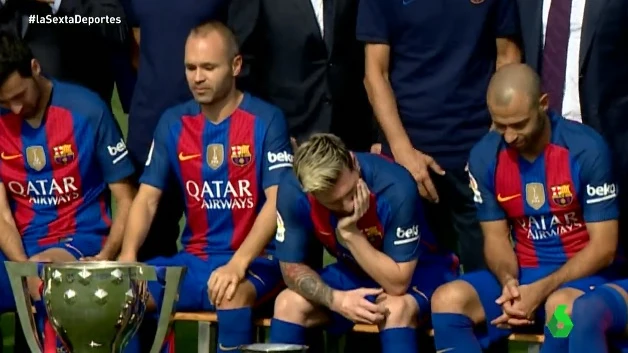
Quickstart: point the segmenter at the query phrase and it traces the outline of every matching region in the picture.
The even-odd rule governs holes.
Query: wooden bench
[[[198,353],[206,353],[210,351],[211,343],[213,338],[212,329],[218,321],[216,313],[210,312],[205,312],[189,313],[182,312],[174,314],[173,321],[189,321],[198,323]],[[509,341],[528,343],[528,353],[538,353],[544,340],[543,335],[525,334],[519,334],[515,333],[508,337]],[[257,339],[262,342],[264,338],[259,329],[264,329],[270,327],[271,318],[259,318],[253,322],[258,329]],[[378,333],[378,328],[373,325],[356,324],[353,329],[353,332],[364,333]],[[430,330],[430,336],[433,336],[433,330]]]

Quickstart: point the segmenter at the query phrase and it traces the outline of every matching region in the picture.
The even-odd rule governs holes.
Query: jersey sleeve
[[[585,222],[598,222],[617,219],[619,215],[619,209],[617,201],[618,188],[614,176],[611,158],[611,153],[607,145],[600,139],[595,148],[588,148],[580,153],[578,160],[580,168],[580,181],[581,189],[579,192],[584,201],[582,207]]]
[[[406,262],[418,259],[420,252],[421,229],[420,229],[418,213],[420,209],[419,204],[420,201],[418,192],[414,191],[410,192],[405,191],[388,197],[387,201],[390,206],[388,211],[391,215],[388,222],[384,226],[384,231],[383,252],[390,257],[397,263]],[[415,185],[411,190],[417,190]]]
[[[480,151],[474,148],[471,153],[468,164],[469,186],[473,194],[473,199],[476,205],[478,221],[485,222],[506,219],[504,211],[498,203],[494,190],[494,168],[491,167],[491,163],[486,160],[486,156]]]
[[[112,115],[107,108],[102,108],[102,114],[97,131],[97,157],[102,169],[104,180],[108,184],[116,182],[133,175],[135,171],[126,145],[119,127]]]
[[[165,189],[170,173],[170,168],[168,156],[169,144],[169,125],[167,116],[164,116],[160,121],[155,131],[154,136],[145,165],[143,173],[140,179],[140,183],[152,186],[161,190]]]
[[[279,261],[293,263],[302,263],[306,261],[308,252],[308,237],[312,231],[312,226],[311,219],[307,210],[309,209],[307,200],[304,194],[289,184],[283,184],[279,186],[277,198],[277,229],[275,238],[276,248],[276,256]]]
[[[516,0],[497,0],[496,19],[495,18],[496,27],[496,32],[497,38],[512,37],[518,36],[519,32],[519,18]]]
[[[265,189],[269,187],[277,185],[283,174],[292,172],[293,153],[288,132],[287,123],[283,114],[278,109],[269,125],[264,142],[264,152],[262,176],[262,187]]]
[[[387,3],[385,6],[382,6],[382,0],[359,0],[356,30],[356,36],[358,40],[369,43],[389,44],[390,35],[388,24],[383,7],[391,6],[393,5]]]

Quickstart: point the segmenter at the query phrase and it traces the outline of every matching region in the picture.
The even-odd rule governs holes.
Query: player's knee
[[[250,307],[254,305],[256,300],[256,290],[253,284],[247,281],[246,281],[241,284],[235,292],[231,300],[223,300],[218,304],[217,304],[216,308],[222,310],[235,309],[245,307]]]
[[[405,295],[401,296],[388,296],[380,303],[385,306],[388,312],[385,323],[383,325],[384,328],[404,327],[416,327],[417,323],[417,319],[419,312],[419,308],[415,299],[409,295]]]
[[[547,321],[548,319],[549,321],[556,310],[559,306],[565,306],[565,312],[569,315],[571,315],[573,306],[574,300],[583,293],[578,290],[570,288],[563,288],[565,289],[560,289],[551,294],[547,299],[544,307],[546,314]]]
[[[275,301],[274,314],[274,318],[286,321],[305,325],[315,309],[315,307],[306,299],[290,289],[286,289],[277,296]]]
[[[571,313],[571,317],[574,324],[574,331],[585,333],[601,329],[605,330],[610,326],[614,316],[626,311],[626,299],[623,294],[624,291],[612,284],[599,287],[595,290],[577,298],[573,303]]]
[[[473,309],[472,307],[474,302],[480,302],[477,299],[477,294],[471,285],[464,281],[457,280],[440,286],[434,293],[431,299],[431,308],[433,313],[449,313],[468,314]]]

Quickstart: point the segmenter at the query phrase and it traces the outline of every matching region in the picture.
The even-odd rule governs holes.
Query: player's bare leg
[[[308,329],[322,325],[329,322],[329,312],[326,308],[313,304],[308,300],[294,291],[289,289],[284,289],[277,297],[275,301],[274,313],[271,325],[270,334],[270,342],[274,343],[295,344],[306,344]]]
[[[278,320],[307,328],[310,328],[322,325],[328,321],[329,317],[326,310],[320,306],[316,306],[300,295],[289,289],[285,289],[276,298],[275,303],[273,319]]]
[[[380,332],[387,329],[404,328],[409,328],[416,329],[418,324],[419,307],[416,301],[412,296],[408,294],[401,296],[391,296],[384,293],[379,296],[376,300],[376,303],[381,304],[387,309],[387,315],[385,321],[378,325]]]
[[[549,296],[546,301],[544,307],[546,320],[545,324],[549,323],[559,307],[564,307],[566,315],[571,315],[574,301],[585,293],[580,290],[573,288],[564,288],[556,291]],[[548,325],[544,325],[545,337],[544,343],[541,349],[541,353],[567,353],[568,349],[568,342],[566,338],[558,337],[554,337]]]
[[[417,352],[417,330],[419,313],[420,309],[417,300],[412,295],[408,294],[400,296],[391,296],[384,293],[376,298],[376,303],[384,306],[387,310],[387,314],[384,321],[378,325],[380,333],[380,340],[382,349],[382,353],[396,353]],[[423,296],[424,303],[428,306],[428,301],[427,297]]]
[[[609,352],[609,343],[607,339],[609,336],[619,336],[628,334],[628,280],[624,280],[609,284],[600,286],[580,297],[573,303],[572,314],[573,328],[569,335],[569,353],[580,353],[597,352],[602,353]],[[621,342],[621,348],[625,348],[625,342]]]
[[[68,250],[61,248],[50,248],[29,258],[29,261],[36,262],[52,262],[56,263],[63,262],[68,262],[79,261]],[[39,289],[42,283],[40,278],[36,277],[31,277],[27,279],[29,292],[31,296],[35,301],[40,300],[40,296]]]
[[[441,286],[435,291],[431,298],[432,318],[432,322],[435,333],[435,339],[436,347],[439,351],[454,350],[460,353],[482,353],[482,348],[474,332],[474,326],[481,323],[485,322],[486,316],[484,309],[477,292],[471,284],[465,281],[457,280]]]

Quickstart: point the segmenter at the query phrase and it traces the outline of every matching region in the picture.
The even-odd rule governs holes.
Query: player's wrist
[[[252,259],[247,256],[239,255],[236,253],[228,263],[230,265],[234,267],[240,272],[244,273],[249,266],[252,261]]]
[[[342,314],[342,303],[343,303],[346,292],[344,291],[336,290],[332,290],[332,300],[329,309],[335,312]]]

